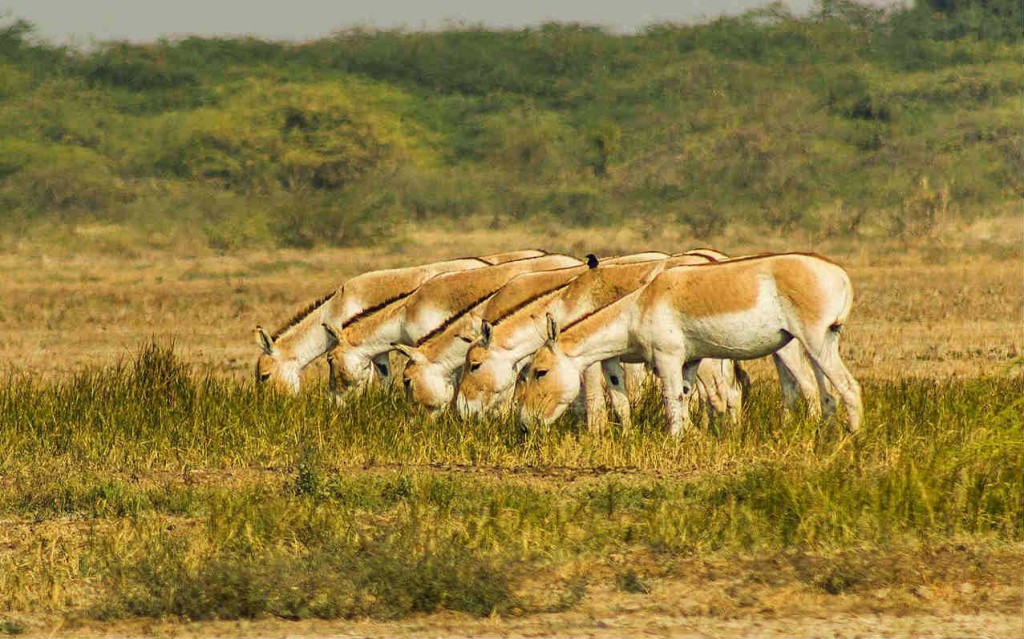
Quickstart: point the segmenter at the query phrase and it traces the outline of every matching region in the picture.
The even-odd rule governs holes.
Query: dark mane
[[[621,300],[623,298],[619,298],[608,304],[600,307],[585,314],[568,324],[561,327],[560,331],[564,332],[579,324],[585,320],[598,313],[615,303]]]
[[[276,340],[285,332],[292,327],[296,325],[306,317],[334,296],[337,291],[333,291],[317,299],[300,310],[284,324],[271,333],[271,340]]]
[[[593,316],[618,303],[641,290],[643,287],[638,288],[629,292],[606,304],[583,315],[575,320],[561,327],[561,332],[564,332],[588,319]],[[680,268],[689,268],[687,267],[677,267]]]
[[[464,316],[474,308],[488,299],[498,292],[499,289],[491,292],[470,303],[469,305],[456,313],[450,316],[441,324],[423,336],[416,342],[415,347],[419,347],[433,337],[441,333],[457,320]]]
[[[496,326],[508,319],[532,303],[546,296],[557,292],[567,287],[574,282],[576,278],[572,278],[564,283],[550,289],[544,291],[534,296],[523,301],[498,318],[490,322],[492,326]]]
[[[373,313],[381,310],[386,307],[411,295],[418,289],[418,287],[387,299],[376,305],[363,310],[346,321],[342,324],[341,328],[345,328],[351,325]]]

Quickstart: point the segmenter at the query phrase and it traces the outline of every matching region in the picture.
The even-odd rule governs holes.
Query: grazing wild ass
[[[751,359],[774,353],[795,339],[805,348],[814,369],[824,410],[829,415],[836,407],[825,386],[826,378],[834,385],[846,405],[849,430],[855,433],[860,427],[862,408],[860,387],[839,357],[839,336],[852,307],[853,293],[849,277],[841,267],[817,255],[793,253],[741,258],[719,263],[674,268],[663,271],[641,289],[564,327],[560,332],[556,318],[548,319],[548,340],[535,356],[526,376],[521,409],[523,423],[556,420],[579,390],[579,374],[594,362],[619,357],[651,363],[662,383],[663,399],[670,432],[679,435],[689,424],[689,398],[693,390],[697,367],[703,358]]]
[[[412,292],[383,306],[359,314],[343,325],[324,322],[322,328],[331,347],[328,354],[331,389],[337,392],[351,389],[390,375],[387,359],[388,354],[397,344],[414,345],[427,335],[458,319],[465,310],[474,306],[492,295],[513,277],[522,273],[558,269],[581,264],[579,260],[566,255],[547,255],[539,257],[526,258],[477,269],[442,274],[428,280]]]
[[[483,323],[481,339],[467,350],[464,371],[457,390],[456,405],[463,417],[473,415],[510,403],[519,373],[532,355],[543,346],[545,338],[545,315],[550,314],[561,322],[571,322],[635,291],[663,269],[688,264],[704,264],[714,258],[700,251],[670,257],[662,260],[623,265],[603,264],[578,276],[565,285],[539,297],[492,322]],[[607,384],[614,411],[624,426],[630,424],[630,410],[621,363],[615,357],[602,360],[600,368],[590,367],[585,374],[586,399],[588,423],[593,428],[601,428],[606,418],[600,407],[603,402],[602,375]],[[709,405],[722,413],[728,410],[726,402],[737,400],[738,385],[726,380],[709,379],[704,384],[711,394],[728,387],[732,389],[728,396],[708,396]],[[718,374],[709,363],[702,372],[713,378]]]
[[[454,378],[465,362],[466,353],[479,335],[483,321],[493,323],[539,298],[563,287],[584,272],[599,265],[596,257],[589,255],[587,265],[577,265],[555,270],[526,273],[514,277],[490,297],[473,307],[466,309],[461,315],[420,339],[413,347],[396,343],[395,347],[410,359],[401,376],[407,393],[418,402],[431,409],[440,409],[451,403],[455,389]],[[647,252],[601,260],[600,265],[640,263],[669,258],[666,253]]]
[[[327,352],[330,343],[322,328],[323,323],[342,325],[357,315],[407,295],[428,279],[443,273],[481,268],[514,260],[546,255],[545,251],[530,249],[477,257],[461,258],[417,266],[374,271],[361,274],[350,279],[338,290],[308,305],[280,328],[269,334],[260,326],[256,327],[255,334],[261,353],[257,361],[255,377],[258,384],[265,384],[279,390],[294,393],[299,391],[301,371],[314,360]]]

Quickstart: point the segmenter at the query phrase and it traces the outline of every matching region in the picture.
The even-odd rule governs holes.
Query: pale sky
[[[35,23],[40,36],[55,42],[86,45],[95,40],[122,39],[144,41],[189,34],[208,35],[254,35],[262,38],[300,40],[315,38],[355,25],[389,28],[430,29],[444,26],[447,20],[498,27],[517,27],[551,21],[570,21],[604,25],[618,32],[630,32],[656,21],[690,22],[723,14],[734,14],[768,3],[764,0],[508,0],[497,2],[485,0],[368,0],[282,0],[277,2],[234,0],[0,0],[0,12]],[[813,0],[785,0],[793,13],[805,13],[812,5]]]

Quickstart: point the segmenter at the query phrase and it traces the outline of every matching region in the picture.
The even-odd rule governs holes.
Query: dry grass
[[[1008,216],[949,229],[911,246],[875,237],[862,242],[755,236],[738,228],[709,241],[624,228],[616,233],[488,230],[485,224],[455,234],[432,230],[384,251],[350,250],[223,255],[116,255],[93,253],[41,255],[25,249],[0,257],[0,355],[10,370],[34,379],[9,396],[7,427],[0,455],[0,496],[5,504],[0,525],[0,584],[0,634],[103,636],[293,636],[300,635],[421,636],[651,635],[692,636],[1021,636],[1020,548],[1013,533],[958,532],[960,514],[939,475],[969,487],[971,467],[985,480],[976,489],[1003,496],[1013,446],[979,433],[1003,432],[993,422],[1015,418],[1014,407],[982,388],[1014,389],[1015,380],[979,380],[974,392],[952,378],[1002,377],[1019,368],[1024,347],[1021,219]],[[718,440],[676,445],[647,430],[634,441],[554,433],[522,446],[486,426],[469,427],[459,438],[450,419],[429,425],[399,404],[400,418],[373,419],[333,412],[321,432],[316,397],[252,408],[248,394],[229,386],[212,394],[232,406],[198,408],[200,420],[159,403],[159,425],[131,425],[136,407],[105,406],[48,391],[89,367],[132,357],[149,338],[172,338],[198,374],[247,380],[256,354],[251,328],[283,321],[302,304],[364,270],[475,252],[534,246],[573,253],[618,253],[649,248],[680,250],[704,243],[738,254],[762,250],[817,250],[843,262],[851,274],[859,297],[843,348],[854,374],[869,381],[878,429],[867,441],[851,447],[798,424],[783,425],[776,435],[729,433]],[[347,530],[337,507],[353,508],[358,525],[379,531],[411,522],[438,530],[476,530],[474,553],[489,548],[530,557],[534,572],[513,580],[515,605],[539,601],[529,614],[474,615],[450,610],[389,621],[372,618],[287,621],[274,618],[193,623],[172,616],[97,622],[95,610],[112,592],[88,557],[122,557],[129,584],[137,561],[155,549],[142,543],[164,535],[198,540],[189,551],[219,556],[203,544],[231,545],[221,504],[238,508],[239,520],[258,521],[277,504],[293,519],[304,513]],[[772,485],[739,481],[765,464],[788,478],[795,500],[831,541],[807,537],[801,547],[733,542],[664,552],[627,539],[631,516],[648,527],[668,523],[694,536],[702,524],[674,520],[721,480],[726,495],[745,491],[773,505]],[[649,483],[677,495],[670,512],[639,510],[613,522],[575,505],[615,484],[643,493]],[[408,475],[423,485],[451,485],[469,509],[460,516],[377,501],[377,481],[389,485]],[[889,480],[921,494],[893,493],[872,506],[908,538],[868,541],[845,522],[874,522],[869,507],[858,515],[858,500]],[[319,548],[313,538],[299,542],[270,523],[262,541],[277,552]],[[303,442],[323,456],[325,467],[306,477],[299,458]],[[912,481],[895,470],[920,459],[947,460]],[[56,422],[40,433],[18,421],[48,424],[47,418],[80,410],[81,427]],[[984,453],[945,444],[953,424]],[[900,399],[899,378],[943,379],[933,390],[921,383],[903,387],[915,399]],[[487,511],[488,493],[515,495],[514,507]],[[728,517],[706,529],[743,531]],[[773,409],[759,405],[755,421],[768,423]],[[368,503],[351,507],[348,494],[372,496]],[[550,521],[538,513],[563,498]],[[1009,462],[980,460],[998,449]],[[772,516],[752,520],[771,532]],[[555,594],[572,605],[542,604]],[[882,401],[900,418],[882,418]],[[891,506],[903,499],[918,515]],[[845,458],[849,473],[830,469]],[[995,502],[981,500],[1002,520]]]
[[[950,228],[911,247],[882,239],[817,241],[807,237],[767,237],[740,229],[706,240],[666,231],[645,239],[640,231],[624,228],[617,232],[540,229],[495,232],[483,225],[456,233],[409,230],[406,240],[387,250],[330,250],[183,256],[157,253],[128,256],[86,253],[48,255],[27,249],[0,256],[0,358],[8,368],[54,377],[86,365],[107,364],[126,356],[149,337],[176,337],[179,350],[203,369],[235,375],[248,375],[257,353],[251,331],[258,322],[269,327],[288,318],[297,308],[341,284],[347,277],[368,270],[460,255],[534,246],[580,255],[590,252],[606,255],[654,248],[671,251],[709,244],[734,254],[771,250],[814,250],[838,260],[850,270],[858,299],[843,345],[854,375],[872,377],[912,376],[921,377],[973,376],[997,373],[1024,353],[1021,323],[1024,297],[1021,218],[1005,217]]]

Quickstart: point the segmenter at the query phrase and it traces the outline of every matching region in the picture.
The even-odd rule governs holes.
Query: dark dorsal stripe
[[[697,249],[685,252],[683,255],[687,255],[701,257],[707,259],[709,262],[714,263],[720,261],[721,258],[708,252],[706,252],[710,249]]]
[[[544,254],[542,255],[527,256],[496,263],[492,263],[482,260],[485,263],[495,267],[499,267],[517,263],[526,261],[535,260],[552,256],[548,254]]]
[[[414,293],[418,287],[387,299],[376,305],[363,310],[342,324],[341,328],[344,329],[376,312],[381,310],[390,305],[406,298]]]
[[[539,257],[543,257],[551,255],[547,250],[534,248],[532,249],[522,249],[525,250],[537,251],[539,255],[523,257],[512,260],[507,260],[503,262],[496,262],[488,260],[484,260],[483,258],[477,258],[486,263],[492,265],[501,265],[507,263],[519,261],[526,259],[534,259]]]
[[[333,297],[336,292],[332,292],[317,299],[298,312],[283,325],[276,329],[271,335],[271,340],[276,340],[288,330],[299,323],[314,311]]]
[[[476,256],[467,256],[465,257],[454,258],[452,261],[473,260],[485,265],[494,265],[493,263],[480,257]]]

